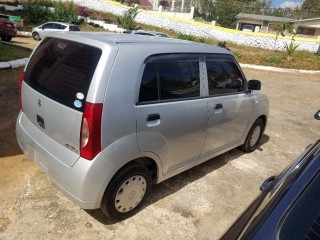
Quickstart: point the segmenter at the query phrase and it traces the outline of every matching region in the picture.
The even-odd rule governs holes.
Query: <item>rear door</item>
[[[167,55],[160,55],[152,57],[147,60],[142,79],[137,107],[137,129],[138,143],[141,151],[152,152],[158,155],[162,162],[163,166],[163,173],[165,174],[198,159],[204,142],[206,130],[208,112],[206,99],[202,98],[201,88],[200,65],[200,54],[169,54]]]
[[[79,43],[60,39],[50,38],[46,38],[39,46],[32,56],[26,68],[25,75],[25,83],[22,89],[23,112],[32,123],[46,135],[75,153],[79,154],[79,143],[82,113],[89,87],[96,67],[101,55],[101,50],[97,48]],[[79,156],[73,154],[74,158],[69,158],[65,164],[72,166]],[[44,145],[47,143],[40,143]]]
[[[208,127],[205,143],[202,152],[203,156],[229,147],[240,142],[250,121],[253,109],[253,97],[249,94],[245,93],[246,85],[246,81],[235,60],[232,55],[214,54],[206,54],[206,68],[208,83],[208,108],[209,112]]]

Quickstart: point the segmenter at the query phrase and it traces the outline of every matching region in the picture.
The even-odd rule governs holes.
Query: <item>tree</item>
[[[217,0],[214,4],[214,11],[213,16],[217,23],[224,27],[231,28],[235,28],[237,22],[236,15],[241,12],[241,7],[240,9],[239,4],[233,4],[236,2],[233,0]]]
[[[303,13],[302,17],[305,18],[319,17],[320,15],[320,1],[318,0],[305,0],[302,5],[302,9],[301,10]]]

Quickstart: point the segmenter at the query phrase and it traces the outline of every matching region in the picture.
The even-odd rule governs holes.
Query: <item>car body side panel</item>
[[[245,131],[249,125],[253,110],[253,101],[252,96],[245,93],[238,93],[240,94],[235,94],[223,96],[219,96],[208,98],[209,117],[208,126],[205,143],[202,153],[202,157],[206,155],[211,154],[215,151],[236,144],[240,144],[242,139],[245,137],[246,131]],[[216,110],[216,106],[219,104],[222,105],[222,108]]]

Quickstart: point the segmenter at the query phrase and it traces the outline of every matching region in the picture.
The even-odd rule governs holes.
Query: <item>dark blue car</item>
[[[258,197],[238,219],[222,237],[221,240],[245,239],[264,240],[271,240],[275,239],[284,240],[320,240],[320,139],[313,144],[307,147],[303,154],[287,169],[278,176],[272,176],[265,181],[260,188],[262,192]],[[315,115],[316,119],[320,120],[320,110]]]

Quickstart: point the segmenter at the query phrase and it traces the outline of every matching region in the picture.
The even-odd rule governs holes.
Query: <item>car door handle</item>
[[[274,184],[274,180],[276,180],[277,176],[273,175],[275,176],[272,176],[266,179],[260,187],[260,189],[262,192],[266,192],[269,191]]]
[[[152,114],[148,115],[146,119],[147,123],[147,125],[148,127],[152,127],[160,125],[160,114],[156,113],[158,114]]]
[[[218,105],[217,103],[214,107],[215,110],[222,109],[223,107],[223,106],[220,102]]]
[[[151,114],[147,116],[146,121],[153,121],[160,120],[160,114]]]

